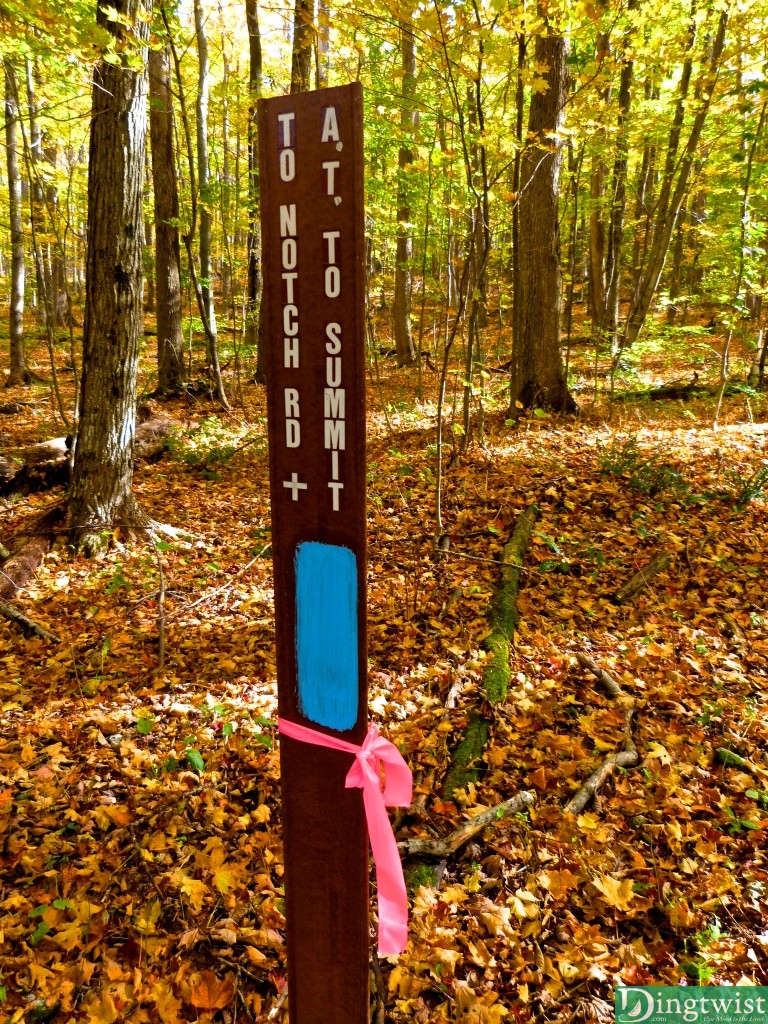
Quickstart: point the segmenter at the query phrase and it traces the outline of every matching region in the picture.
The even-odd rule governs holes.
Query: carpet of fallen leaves
[[[465,454],[446,452],[442,512],[448,552],[435,552],[435,404],[415,401],[413,375],[382,363],[371,381],[369,545],[370,711],[375,721],[404,750],[414,772],[421,812],[398,817],[398,839],[438,836],[523,789],[536,790],[535,808],[486,829],[444,866],[438,887],[412,892],[410,942],[403,956],[383,960],[371,974],[378,1022],[610,1021],[615,984],[768,983],[768,612],[765,582],[768,518],[764,399],[729,399],[719,431],[709,429],[713,400],[606,407],[583,397],[583,416],[567,420],[535,413],[513,426],[504,420],[503,377],[487,404],[484,442],[473,441]],[[153,548],[120,543],[90,561],[57,546],[15,604],[62,641],[28,639],[0,618],[0,1022],[263,1022],[289,1014],[286,983],[268,489],[263,393],[244,384],[227,419],[204,401],[169,406],[181,424],[169,456],[137,468],[135,490],[152,517],[188,531],[188,537]],[[535,501],[543,510],[526,561],[509,699],[491,709],[482,695],[483,650],[499,555],[519,513]],[[565,815],[562,805],[623,740],[624,713],[575,658],[587,654],[635,699],[639,767],[619,773],[582,814]],[[477,709],[493,719],[476,781],[448,800],[441,789],[452,747]],[[32,404],[0,423],[5,451],[58,434],[45,387],[7,392]],[[4,500],[2,542],[11,547],[60,493]],[[674,560],[632,603],[616,605],[612,593],[661,548]],[[161,568],[166,662],[158,665]],[[743,763],[717,761],[721,748],[740,754]]]

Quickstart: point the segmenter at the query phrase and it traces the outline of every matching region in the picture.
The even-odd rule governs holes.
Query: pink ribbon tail
[[[362,788],[367,825],[376,872],[378,895],[378,950],[380,955],[396,955],[402,953],[407,944],[408,912],[406,888],[397,844],[386,811],[386,806],[408,806],[412,800],[412,776],[407,764],[393,743],[379,735],[376,725],[371,724],[363,744],[359,746],[283,719],[278,719],[280,733],[296,740],[353,754],[355,759],[346,777],[346,788]],[[385,771],[385,783],[382,791],[380,767],[383,763]]]

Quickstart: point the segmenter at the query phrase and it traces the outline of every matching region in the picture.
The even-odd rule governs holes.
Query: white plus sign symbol
[[[298,499],[298,490],[307,490],[307,484],[298,481],[298,476],[296,472],[293,472],[290,481],[283,481],[283,486],[292,490],[292,500],[297,501]]]

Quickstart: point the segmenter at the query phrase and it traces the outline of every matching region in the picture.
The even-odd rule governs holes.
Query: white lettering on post
[[[286,388],[284,391],[285,416],[299,418],[300,414],[299,405],[299,393],[297,389],[293,388]]]
[[[327,486],[332,489],[332,511],[340,511],[339,498],[339,491],[344,488],[344,484],[340,482],[336,482],[330,481]]]
[[[297,259],[297,242],[295,238],[285,238],[282,243],[282,265],[286,270],[290,270],[296,267]]]
[[[282,130],[282,147],[291,147],[291,129],[295,116],[295,112],[285,112],[287,113],[278,114],[278,122],[280,123]]]
[[[279,161],[280,176],[282,181],[289,182],[293,180],[295,176],[295,157],[293,149],[285,149],[280,152]]]
[[[340,231],[327,231],[323,233],[323,238],[328,242],[328,263],[332,265],[336,263],[336,241],[340,236]]]
[[[299,420],[293,419],[286,419],[286,446],[289,448],[298,448],[300,445],[300,425]]]
[[[335,298],[339,296],[340,292],[340,269],[336,266],[328,266],[325,271],[325,295],[329,298]]]
[[[329,339],[326,343],[326,351],[330,354],[338,354],[341,350],[341,341],[340,337],[341,331],[341,325],[335,322],[331,322],[326,325],[326,337]]]
[[[328,387],[335,388],[339,387],[341,383],[341,374],[342,362],[340,357],[326,357],[326,384]]]
[[[292,236],[296,236],[296,204],[280,205],[280,234],[282,238]]]
[[[285,304],[283,312],[283,327],[285,335],[292,337],[298,335],[298,310],[295,304]]]
[[[338,142],[340,141],[337,117],[335,106],[325,108],[322,132],[321,137],[321,142],[326,142],[331,141]]]
[[[286,337],[284,340],[284,368],[299,368],[299,341],[298,337],[290,338]]]
[[[281,274],[283,280],[286,282],[286,299],[287,303],[294,303],[294,282],[298,276],[296,272],[290,273],[291,272]]]
[[[324,388],[324,418],[345,419],[345,389],[339,388]]]
[[[324,447],[328,449],[345,450],[345,420],[324,420]]]
[[[340,166],[340,161],[325,161],[321,164],[326,173],[326,194],[332,197],[335,193],[335,172]]]

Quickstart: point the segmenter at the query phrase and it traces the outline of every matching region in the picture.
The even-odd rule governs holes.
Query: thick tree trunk
[[[11,246],[10,347],[10,373],[6,383],[11,386],[23,383],[27,377],[24,343],[23,323],[25,278],[25,264],[21,177],[19,168],[18,127],[19,114],[17,98],[18,94],[15,71],[10,61],[6,59],[4,63],[5,91],[5,135],[8,179]]]
[[[259,325],[259,304],[261,284],[259,221],[258,139],[257,134],[257,103],[263,88],[262,49],[257,0],[246,0],[246,16],[249,40],[249,105],[248,128],[248,227],[247,250],[247,287],[245,335],[246,346],[257,350],[257,364],[255,378],[258,383],[266,383],[266,350],[265,339]]]
[[[531,101],[528,128],[529,143],[522,157],[519,204],[520,240],[518,293],[515,297],[515,323],[512,370],[510,416],[516,416],[518,407],[542,406],[558,410],[573,410],[575,404],[568,390],[559,344],[561,282],[557,201],[562,145],[557,135],[563,120],[563,109],[567,93],[567,69],[568,43],[566,37],[549,28],[546,35],[537,36],[534,59],[536,67],[544,68],[545,89],[534,94]]]
[[[309,91],[311,86],[312,46],[314,32],[313,13],[314,7],[313,0],[295,0],[290,94],[294,94]]]
[[[152,51],[149,63],[151,152],[154,189],[156,311],[157,309],[158,391],[177,392],[183,385],[185,374],[184,370],[180,270],[180,248],[178,226],[179,204],[173,134],[170,48]]]
[[[410,185],[408,179],[408,169],[413,161],[413,133],[415,126],[415,111],[413,103],[416,70],[414,37],[410,11],[400,21],[402,72],[402,95],[400,124],[402,136],[398,156],[397,217],[396,259],[393,306],[393,327],[398,366],[411,365],[416,360],[411,325],[413,237],[411,222]]]
[[[110,21],[102,6],[97,10],[97,22],[118,38],[118,49],[126,52],[119,66],[103,61],[94,69],[88,187],[88,220],[81,409],[67,522],[82,549],[92,551],[100,544],[99,534],[119,523],[137,526],[148,522],[140,516],[132,492],[133,454],[139,339],[142,322],[141,292],[142,274],[142,198],[146,120],[147,78],[145,66],[135,72],[127,62],[138,55],[144,65],[152,0],[123,0],[121,14],[127,26]]]

